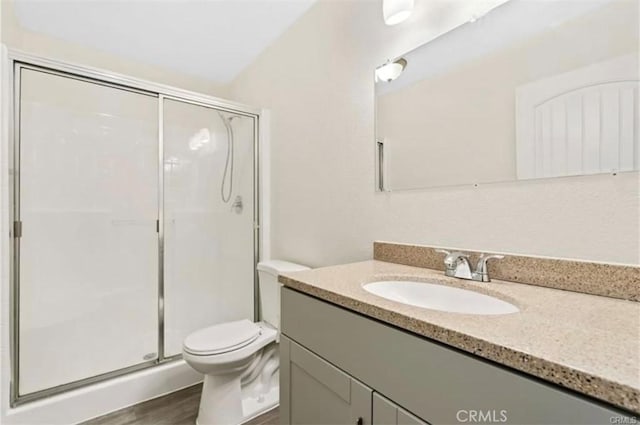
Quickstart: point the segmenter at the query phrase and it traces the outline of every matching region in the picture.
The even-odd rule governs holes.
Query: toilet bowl
[[[262,321],[256,323],[246,319],[218,324],[192,332],[183,342],[183,359],[194,369],[204,375],[204,381],[197,421],[197,425],[238,425],[278,405],[278,376],[279,366],[277,344],[280,320],[280,284],[276,281],[279,273],[307,270],[308,267],[283,261],[273,260],[259,263],[258,268]]]

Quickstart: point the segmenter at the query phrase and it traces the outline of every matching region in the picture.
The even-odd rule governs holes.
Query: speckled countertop
[[[281,275],[279,280],[286,286],[382,321],[585,394],[605,401],[636,413],[640,413],[640,303],[523,284],[495,280],[489,283],[480,283],[445,277],[440,271],[383,262],[374,260]],[[469,289],[497,297],[518,306],[520,312],[506,315],[486,316],[443,312],[411,306],[388,300],[369,293],[362,288],[363,283],[392,279],[422,280]]]

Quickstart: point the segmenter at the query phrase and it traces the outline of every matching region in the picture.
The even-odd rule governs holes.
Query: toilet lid
[[[202,355],[207,355],[220,354],[239,349],[253,342],[260,334],[260,328],[254,323],[245,319],[239,321],[229,322],[205,328],[197,331],[189,335],[185,340],[183,345],[185,350],[191,354]]]

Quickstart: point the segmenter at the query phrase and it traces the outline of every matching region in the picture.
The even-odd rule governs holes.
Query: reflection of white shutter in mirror
[[[516,117],[517,173],[518,179],[538,178],[637,170],[640,166],[640,148],[638,126],[638,55],[628,55],[520,86],[516,90]]]

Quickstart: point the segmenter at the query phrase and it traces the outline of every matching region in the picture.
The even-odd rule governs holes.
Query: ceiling
[[[137,0],[133,1],[115,0],[15,0],[15,13],[20,25],[31,31],[79,44],[124,57],[206,79],[221,84],[229,83],[268,46],[303,14],[317,0]]]

